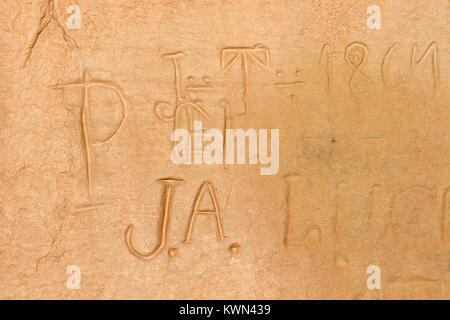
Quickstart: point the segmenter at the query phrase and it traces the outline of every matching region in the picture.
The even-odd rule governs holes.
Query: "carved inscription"
[[[129,112],[129,108],[122,89],[116,84],[110,81],[100,81],[92,79],[88,71],[84,70],[82,81],[65,84],[60,84],[53,87],[57,89],[82,88],[83,97],[83,104],[81,108],[81,123],[85,157],[87,184],[88,202],[91,202],[93,183],[93,155],[92,148],[101,145],[111,142],[119,135],[122,129]],[[100,140],[96,140],[92,137],[91,118],[91,108],[89,96],[90,94],[90,90],[97,87],[107,89],[116,94],[120,101],[122,109],[122,114],[121,119],[117,127],[104,139]]]

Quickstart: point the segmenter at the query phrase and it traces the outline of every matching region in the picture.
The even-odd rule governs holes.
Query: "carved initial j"
[[[162,212],[161,227],[159,243],[150,253],[141,253],[134,249],[131,243],[132,231],[134,226],[131,223],[128,227],[126,231],[126,243],[131,253],[136,256],[140,258],[145,260],[149,260],[156,256],[164,247],[166,242],[167,234],[168,222],[170,210],[170,206],[172,195],[172,189],[175,184],[180,182],[184,182],[184,180],[175,178],[166,178],[164,179],[158,179],[157,181],[161,182],[165,185],[162,199],[163,203]]]

